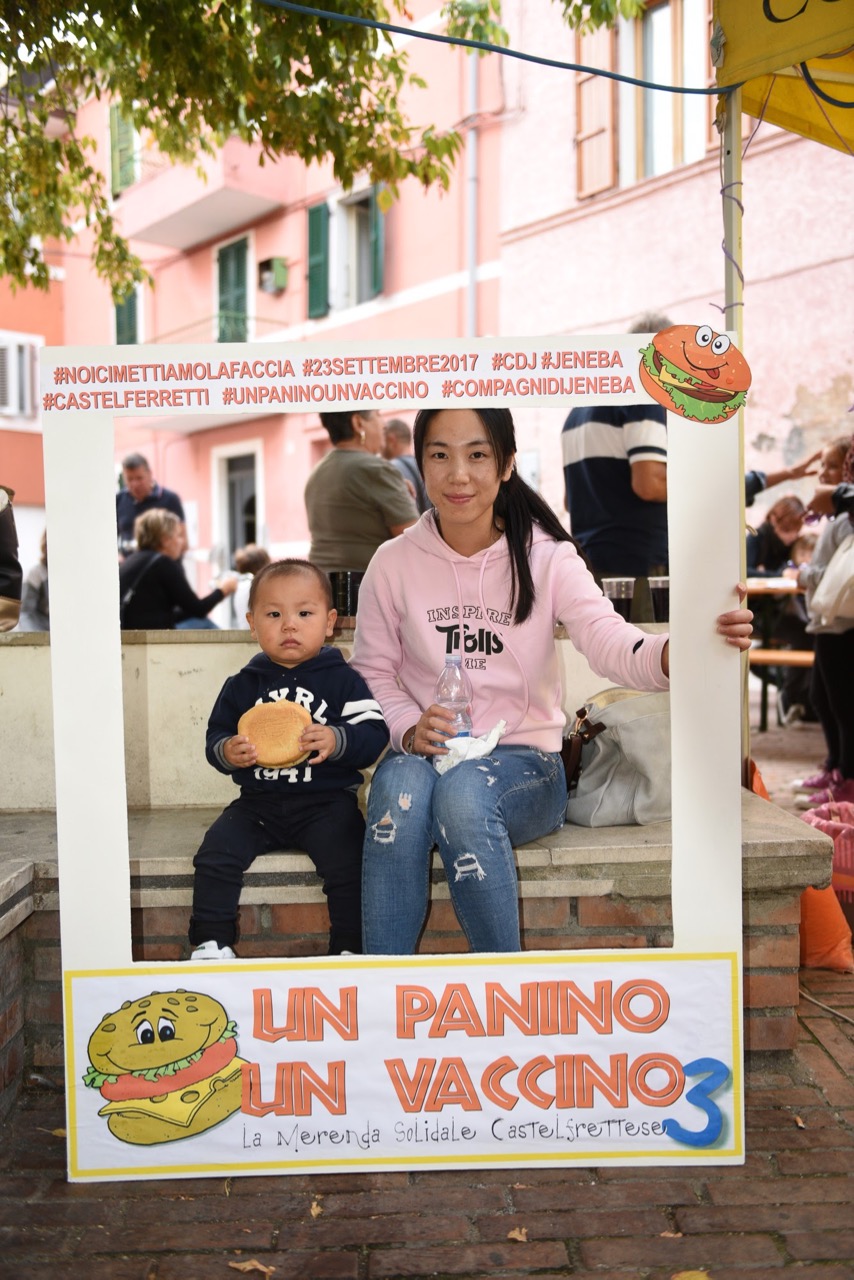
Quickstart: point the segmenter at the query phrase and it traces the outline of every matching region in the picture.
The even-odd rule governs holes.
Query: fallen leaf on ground
[[[527,1234],[527,1229],[523,1227],[517,1227],[508,1232],[507,1239],[525,1243],[528,1239]]]
[[[254,1259],[243,1262],[228,1262],[229,1267],[243,1273],[260,1273],[270,1277],[276,1270],[275,1266],[267,1266]]]
[[[310,1211],[312,1217],[315,1218],[319,1217],[324,1211],[322,1206],[318,1202],[318,1200],[313,1200]]]

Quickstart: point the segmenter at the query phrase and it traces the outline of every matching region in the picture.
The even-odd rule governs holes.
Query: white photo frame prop
[[[740,665],[738,653],[714,635],[714,617],[736,604],[742,479],[737,418],[709,425],[668,414],[673,769],[672,950],[593,951],[393,958],[239,960],[229,964],[134,964],[132,959],[116,541],[113,418],[217,414],[341,409],[363,402],[387,412],[418,407],[553,406],[648,403],[638,376],[639,352],[652,334],[356,344],[228,345],[42,349],[41,371],[47,511],[51,558],[51,640],[70,1177],[74,1180],[502,1165],[743,1163],[744,1157],[741,982]],[[165,1121],[153,1123],[161,1080],[129,1104],[115,1078],[93,1081],[87,1047],[94,1032],[106,1035],[129,1010],[141,1021],[195,1016],[202,1001],[216,1004],[225,1030],[215,1073],[185,1089]],[[241,1100],[206,1128],[197,1117],[215,1093],[219,1102],[236,1090]],[[708,530],[715,528],[715,556],[710,559]]]

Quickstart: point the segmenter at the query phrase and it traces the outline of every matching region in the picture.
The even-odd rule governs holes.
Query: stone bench
[[[133,954],[136,960],[173,961],[185,956],[193,855],[206,828],[234,793],[233,784],[204,762],[203,743],[208,711],[225,677],[247,660],[256,647],[245,633],[167,632],[124,635],[131,901]],[[28,751],[6,753],[0,800],[0,1113],[29,1074],[61,1078],[63,1062],[57,871],[48,644],[46,636],[14,636],[0,636],[0,684],[7,724],[15,724]],[[523,942],[527,949],[665,947],[671,944],[670,872],[671,836],[669,823],[646,827],[586,828],[571,826],[517,850]],[[791,1050],[797,1035],[800,896],[805,886],[825,887],[831,880],[832,843],[827,837],[767,802],[743,792],[744,917],[746,1046],[753,1051]],[[309,858],[297,852],[259,858],[248,874],[242,896],[240,953],[247,956],[316,955],[325,952],[328,923],[324,898]],[[437,858],[431,908],[422,943],[425,953],[465,951]],[[559,650],[567,704],[572,709],[602,685],[566,641]]]
[[[591,829],[572,825],[517,850],[524,948],[552,950],[588,948],[667,947],[671,942],[670,871],[671,841],[670,824]],[[23,1074],[61,1079],[63,1060],[56,831],[52,812],[0,814],[0,1115],[4,1097],[14,1097]],[[825,887],[831,879],[832,842],[802,821],[746,791],[742,793],[745,1047],[750,1051],[792,1050],[797,1039],[800,896],[806,886]],[[136,961],[176,961],[187,955],[186,931],[192,890],[192,856],[207,826],[220,810],[216,808],[134,811],[129,815],[132,942]],[[247,874],[241,901],[240,955],[264,957],[325,954],[328,923],[325,902],[311,861],[302,853],[281,853],[259,858]],[[467,950],[449,901],[447,884],[438,857],[434,866],[432,903],[421,947],[423,953],[451,953]]]

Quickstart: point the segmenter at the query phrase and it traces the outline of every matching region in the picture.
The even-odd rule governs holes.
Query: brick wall
[[[63,1069],[61,987],[58,913],[41,910],[28,918],[12,939],[2,940],[3,1022],[9,1033],[2,1060],[13,1070],[38,1073],[60,1082]],[[794,1049],[797,1039],[800,892],[794,889],[785,894],[744,894],[744,967],[745,1044],[748,1052],[764,1053]],[[524,898],[521,904],[524,947],[529,950],[594,948],[665,947],[671,942],[669,899],[656,898],[624,900],[616,897]],[[245,905],[241,908],[239,952],[244,956],[313,956],[325,954],[328,922],[325,905],[316,903]],[[132,912],[133,955],[136,961],[178,961],[186,956],[187,907],[181,906],[138,908]],[[450,953],[467,949],[449,901],[433,901],[420,951],[424,953]],[[22,1015],[26,1016],[27,1036],[23,1044]]]
[[[0,1121],[6,1116],[16,1101],[20,1089],[24,1062],[24,980],[23,947],[19,929],[0,939]]]

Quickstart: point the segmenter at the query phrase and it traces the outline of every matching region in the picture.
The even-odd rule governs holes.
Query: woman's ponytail
[[[551,537],[558,541],[574,541],[549,505],[519,475],[514,466],[510,476],[500,486],[494,507],[495,516],[502,522],[510,553],[511,579],[511,607],[515,624],[520,624],[530,616],[535,600],[536,591],[530,566],[530,554],[533,538],[534,525],[538,525]]]

